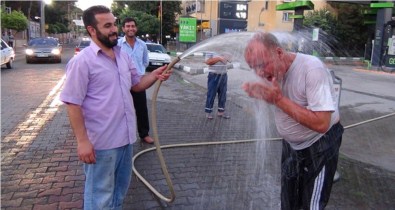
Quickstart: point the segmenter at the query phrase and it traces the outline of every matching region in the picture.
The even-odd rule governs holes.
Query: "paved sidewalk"
[[[279,141],[259,141],[241,143],[168,148],[162,150],[175,188],[176,200],[170,204],[157,200],[145,186],[134,177],[127,197],[124,204],[124,209],[140,210],[146,209],[199,210],[219,210],[280,209],[280,171],[279,164],[281,145]],[[2,140],[2,188],[1,209],[7,210],[36,209],[81,209],[84,178],[82,167],[76,155],[76,143],[69,124],[65,108],[62,104],[58,109],[43,103],[42,109],[37,109],[32,118],[28,118]],[[159,137],[162,145],[237,140],[263,139],[274,136],[271,112],[269,108],[260,106],[245,95],[240,88],[243,81],[254,79],[254,75],[247,71],[234,69],[229,74],[229,91],[227,108],[232,118],[229,120],[218,118],[207,120],[204,115],[205,85],[207,74],[190,74],[177,70],[169,81],[162,84],[158,98],[158,113]],[[342,152],[339,164],[339,170],[342,175],[341,180],[334,185],[330,201],[327,209],[395,209],[395,171],[392,167],[394,162],[393,127],[395,120],[391,117],[353,129],[347,130],[343,139]],[[338,66],[334,69],[343,79],[344,88],[341,111],[344,125],[350,124],[395,111],[395,98],[393,90],[394,79],[393,75],[380,75],[375,73],[356,71],[346,66]],[[165,195],[169,195],[166,183],[155,152],[147,152],[135,161],[135,167],[157,189]],[[135,154],[153,145],[135,143],[134,148]],[[153,87],[146,93],[150,97]],[[255,112],[259,107],[262,112]]]

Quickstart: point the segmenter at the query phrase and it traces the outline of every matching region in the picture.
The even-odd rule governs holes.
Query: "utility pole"
[[[201,8],[202,6],[199,1],[200,8],[199,13],[200,11],[200,19],[201,31],[200,40],[203,40],[203,27],[202,22],[203,24],[202,19],[202,9]]]
[[[160,16],[160,44],[163,44],[162,39],[162,27],[163,29],[162,25],[163,21],[161,20],[163,20],[162,13],[162,0],[160,0],[160,4],[159,8],[160,12],[159,10]]]
[[[42,0],[41,3],[41,8],[40,12],[41,12],[40,22],[41,34],[40,33],[41,37],[45,37],[45,2]]]

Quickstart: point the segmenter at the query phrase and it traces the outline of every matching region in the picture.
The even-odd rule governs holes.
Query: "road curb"
[[[185,72],[192,75],[208,73],[208,68],[207,66],[203,67],[196,67],[186,66],[178,63],[173,66],[174,69]],[[228,69],[240,68],[240,63],[233,63],[229,65],[228,64]]]

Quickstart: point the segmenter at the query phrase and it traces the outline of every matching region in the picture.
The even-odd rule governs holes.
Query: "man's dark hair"
[[[99,14],[110,13],[111,13],[111,11],[110,9],[106,7],[101,5],[96,5],[98,6],[92,6],[87,9],[83,12],[83,22],[88,33],[90,36],[90,34],[87,28],[89,26],[91,26],[97,29],[97,21],[95,17],[95,15]]]
[[[122,27],[124,27],[126,23],[130,22],[134,22],[137,27],[137,23],[135,19],[130,17],[126,17],[122,22]]]

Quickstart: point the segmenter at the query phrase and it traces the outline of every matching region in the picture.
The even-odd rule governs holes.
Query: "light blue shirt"
[[[132,98],[130,92],[131,87],[139,83],[141,76],[139,76],[131,58],[116,45],[113,49],[116,59],[115,61],[108,56],[92,41],[90,45],[69,61],[66,67],[66,80],[60,96],[60,100],[66,103],[76,104],[81,106],[88,136],[95,150],[103,150],[117,148],[125,145],[134,143],[136,140],[136,128],[135,111]]]
[[[120,46],[122,50],[123,50],[131,57],[137,68],[139,75],[143,75],[145,74],[145,70],[149,63],[148,51],[145,42],[140,39],[136,37],[136,39],[133,49],[127,42],[125,37],[123,37],[118,40],[118,46]]]

